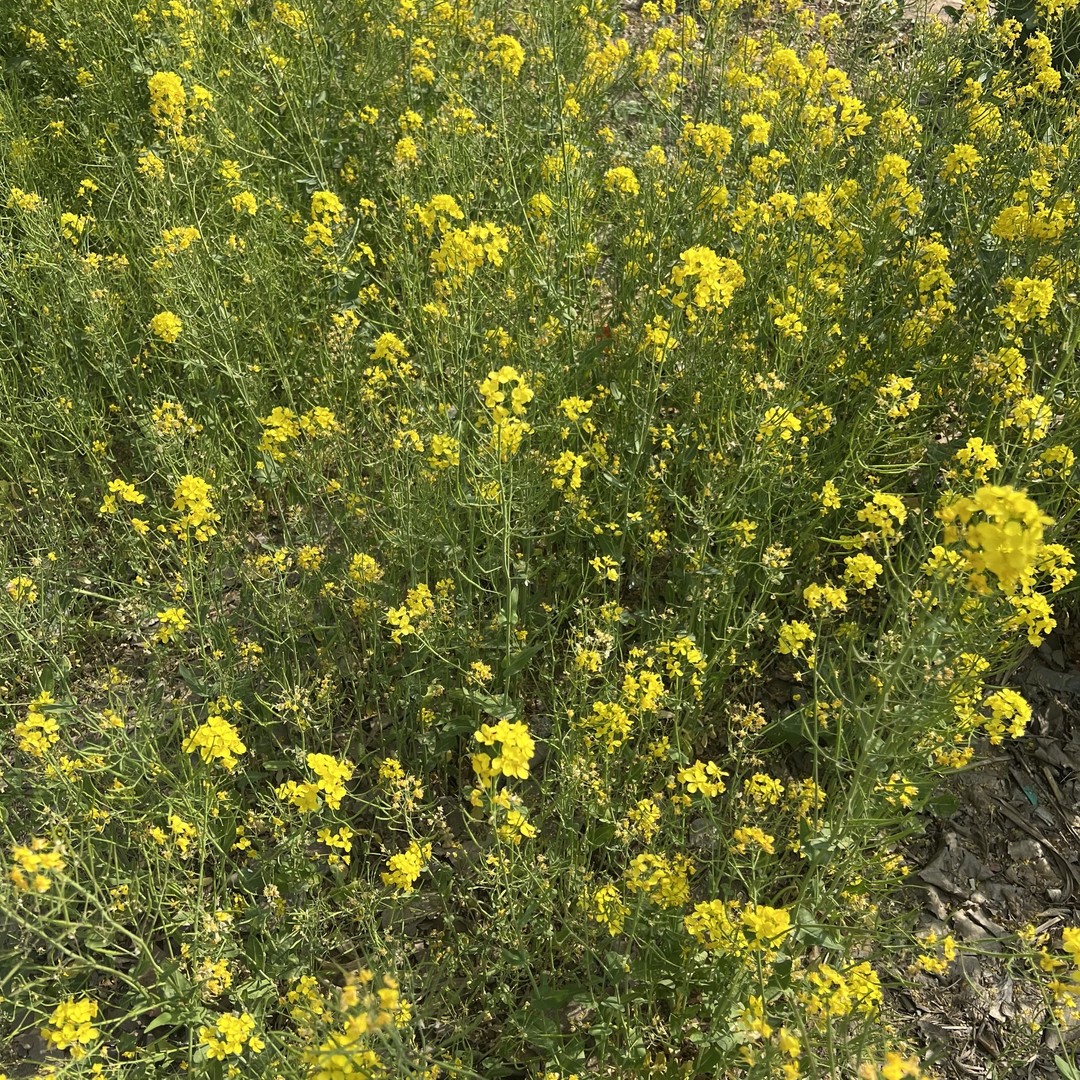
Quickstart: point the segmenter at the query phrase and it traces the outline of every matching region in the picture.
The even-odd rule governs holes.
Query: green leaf
[[[1055,1055],[1054,1061],[1059,1073],[1064,1080],[1080,1080],[1080,1069],[1075,1065],[1059,1055]]]
[[[148,1023],[144,1028],[144,1032],[148,1033],[158,1028],[166,1026],[178,1026],[179,1022],[169,1010],[163,1010],[160,1014]]]
[[[210,697],[211,693],[210,689],[199,678],[190,667],[180,663],[178,668],[180,676],[188,687],[201,696],[206,697]]]

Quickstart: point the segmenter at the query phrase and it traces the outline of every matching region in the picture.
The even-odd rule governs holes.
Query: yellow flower
[[[230,205],[235,214],[242,215],[256,216],[258,208],[258,204],[254,195],[248,191],[244,191],[233,196],[230,200]]]
[[[1017,582],[1030,582],[1041,551],[1044,527],[1053,523],[1024,492],[1006,486],[988,485],[979,489],[973,497],[960,497],[941,509],[937,514],[945,524],[945,543],[950,544],[962,539],[965,543],[964,558],[975,573],[992,572],[1005,592],[1012,592]]]
[[[877,579],[883,572],[884,568],[882,564],[867,553],[859,553],[845,558],[845,564],[844,579],[847,583],[864,591],[871,589],[876,585]]]
[[[38,597],[38,592],[34,582],[31,578],[21,575],[7,581],[6,591],[13,602],[18,605],[35,603]]]
[[[14,186],[10,189],[7,203],[7,207],[14,207],[26,213],[31,213],[40,209],[44,202],[41,196],[32,192],[27,192]]]
[[[162,643],[168,643],[188,629],[190,625],[185,609],[181,608],[171,607],[159,612],[156,616],[160,624],[155,634],[156,640]]]
[[[50,850],[50,842],[43,838],[34,838],[29,845],[16,845],[11,850],[12,865],[9,870],[9,877],[15,887],[22,892],[33,891],[40,894],[48,891],[52,883],[49,874],[62,872],[66,867],[59,846],[54,844]]]
[[[632,892],[641,892],[660,907],[665,908],[681,906],[689,901],[689,877],[695,873],[695,866],[689,857],[680,854],[670,857],[643,852],[632,860],[625,874],[627,889]]]
[[[177,135],[181,133],[185,117],[187,97],[182,80],[175,72],[156,72],[148,78],[147,84],[150,97],[150,112],[160,132]]]
[[[856,514],[857,519],[877,528],[876,534],[871,534],[873,538],[888,541],[899,536],[899,526],[903,525],[907,518],[907,510],[900,498],[890,493],[878,492]]]
[[[311,197],[311,204],[310,208],[312,220],[327,223],[338,223],[345,217],[345,208],[338,196],[332,192],[324,190],[314,191]]]
[[[535,744],[524,722],[500,720],[495,726],[484,724],[474,734],[474,739],[483,745],[500,744],[499,754],[490,761],[491,774],[526,779],[529,775],[529,764],[534,754]]]
[[[503,265],[503,257],[509,250],[509,240],[505,232],[492,222],[469,225],[467,229],[451,228],[444,233],[439,246],[431,255],[431,264],[436,273],[459,277],[470,276],[483,265],[487,264],[497,268]]]
[[[584,722],[605,742],[608,753],[613,753],[627,738],[631,729],[631,717],[623,706],[616,702],[609,703],[595,702],[592,706],[592,713]]]
[[[1008,688],[1004,688],[986,696],[982,706],[990,711],[990,717],[984,723],[991,744],[1000,745],[1003,740],[1006,722],[1008,722],[1008,734],[1014,738],[1021,738],[1032,716],[1031,706],[1019,693]]]
[[[525,60],[525,52],[519,41],[511,35],[502,34],[492,37],[487,44],[486,60],[494,65],[507,75],[511,77],[518,77]]]
[[[175,487],[172,508],[181,512],[181,519],[172,527],[177,534],[193,528],[196,541],[205,541],[217,534],[214,525],[221,517],[215,512],[212,501],[213,490],[206,480],[189,474],[182,477]]]
[[[775,838],[756,827],[741,827],[735,829],[733,835],[735,849],[740,853],[745,853],[751,847],[755,847],[769,854],[775,854]]]
[[[763,905],[752,905],[743,910],[740,919],[741,925],[748,934],[751,943],[760,948],[770,948],[778,946],[791,931],[792,926],[790,914],[786,909],[778,909]]]
[[[122,501],[139,505],[145,502],[146,496],[138,491],[134,484],[129,483],[121,479],[115,479],[108,485],[108,493],[104,496],[102,504],[99,508],[100,515],[116,513],[118,497]]]
[[[337,810],[346,794],[345,784],[353,778],[355,766],[347,759],[338,760],[330,755],[309,753],[306,759],[307,765],[317,777],[315,788],[323,794],[327,807]]]
[[[49,1044],[60,1050],[68,1049],[73,1058],[81,1058],[85,1053],[85,1047],[97,1039],[101,1033],[92,1025],[99,1012],[98,1003],[86,998],[77,1001],[73,998],[68,998],[54,1009],[49,1022],[50,1026],[41,1028],[41,1036]]]
[[[236,728],[221,715],[211,715],[182,741],[182,750],[191,753],[198,752],[204,762],[220,761],[223,767],[231,771],[237,763],[236,755],[246,752],[246,747],[240,739]]]
[[[603,185],[606,192],[627,195],[632,197],[638,195],[640,191],[640,184],[632,169],[625,166],[618,166],[610,169],[605,173]]]
[[[237,1056],[244,1052],[245,1044],[254,1052],[261,1050],[264,1044],[261,1039],[253,1036],[256,1025],[255,1018],[250,1014],[245,1012],[239,1015],[231,1012],[220,1016],[215,1027],[200,1026],[199,1033],[200,1043],[207,1048],[207,1057],[211,1060],[223,1060],[230,1056]]]
[[[722,779],[728,774],[721,771],[715,762],[711,761],[707,763],[697,760],[692,765],[682,769],[677,774],[678,782],[684,784],[689,793],[700,793],[709,798],[715,797],[727,789]]]
[[[718,256],[713,249],[701,245],[684,250],[680,255],[680,261],[672,271],[672,282],[677,288],[689,283],[687,279],[695,279],[692,292],[680,291],[673,299],[677,306],[684,308],[688,298],[696,308],[711,310],[723,310],[730,304],[736,290],[745,284],[745,276],[740,266],[734,259]]]
[[[164,311],[155,315],[149,322],[149,329],[159,339],[167,343],[175,343],[181,334],[183,325],[181,319],[171,311]]]
[[[812,645],[815,638],[815,632],[805,622],[799,621],[781,624],[778,635],[778,651],[783,654],[797,657],[803,654],[808,645]]]
[[[1042,320],[1048,316],[1055,294],[1053,283],[1050,279],[1025,277],[1018,279],[1007,279],[1003,282],[1010,291],[1010,298],[1006,304],[996,309],[1009,329],[1024,325],[1034,320]]]
[[[413,840],[404,852],[391,856],[388,861],[389,870],[382,873],[382,880],[384,884],[392,886],[400,892],[409,893],[414,890],[415,882],[426,867],[432,853],[432,845],[428,843],[422,845]]]
[[[607,928],[610,935],[615,936],[622,932],[626,917],[631,912],[623,901],[617,885],[607,884],[596,889],[588,899],[588,915],[589,919]]]
[[[755,441],[759,443],[777,439],[783,442],[790,442],[793,438],[802,428],[802,422],[790,409],[780,406],[775,406],[767,409],[759,426]]]
[[[982,159],[975,147],[969,144],[954,144],[946,158],[941,171],[941,177],[952,184],[956,184],[962,177],[974,175]]]

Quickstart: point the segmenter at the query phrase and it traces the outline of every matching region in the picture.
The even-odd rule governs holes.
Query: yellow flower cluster
[[[41,1036],[49,1045],[61,1050],[67,1049],[74,1059],[85,1055],[86,1047],[98,1039],[100,1031],[93,1025],[100,1009],[96,1002],[87,998],[79,999],[69,998],[56,1007],[50,1017],[49,1024],[41,1029]]]
[[[857,1074],[861,1080],[930,1080],[931,1074],[924,1073],[916,1055],[903,1056],[895,1051],[887,1051],[881,1063],[861,1063]]]
[[[335,831],[325,827],[318,830],[317,836],[320,842],[332,850],[327,856],[328,865],[334,870],[342,871],[351,864],[351,853],[353,830],[347,825],[343,825]]]
[[[340,431],[341,427],[332,411],[323,407],[316,407],[298,416],[291,408],[278,406],[269,415],[258,420],[263,429],[258,449],[280,463],[284,461],[289,453],[288,445],[302,435],[310,437]]]
[[[759,425],[755,440],[760,443],[779,442],[791,442],[796,434],[802,430],[802,421],[796,416],[792,410],[782,406],[774,406],[767,409]]]
[[[35,603],[38,597],[38,591],[33,580],[25,575],[21,575],[13,578],[8,581],[5,588],[8,595],[13,602],[18,605]]]
[[[936,931],[932,931],[920,941],[922,951],[915,961],[914,969],[931,974],[944,974],[958,955],[958,944],[951,933],[940,939]],[[940,942],[941,948],[939,952],[937,948]]]
[[[210,715],[183,740],[182,749],[189,753],[199,753],[203,761],[209,763],[217,761],[230,772],[237,764],[237,755],[246,752],[246,746],[240,739],[236,728],[221,715]]]
[[[594,702],[591,709],[591,714],[585,719],[586,723],[604,744],[608,753],[612,753],[627,740],[632,726],[631,716],[625,707],[618,702]]]
[[[99,509],[99,513],[104,515],[116,513],[118,499],[128,503],[140,505],[145,502],[146,496],[138,491],[135,485],[120,479],[114,479],[109,483],[107,492]]]
[[[168,344],[175,343],[179,338],[183,329],[183,323],[179,316],[170,311],[163,311],[154,315],[149,322],[149,328],[155,337]]]
[[[167,644],[189,629],[190,623],[185,608],[170,607],[155,614],[159,624],[154,636],[159,643]]]
[[[871,527],[874,531],[859,538],[859,540],[874,540],[889,542],[899,538],[900,527],[907,521],[908,512],[902,500],[892,493],[877,492],[857,513],[857,518]]]
[[[672,856],[643,853],[632,859],[625,873],[627,891],[641,893],[654,903],[663,908],[677,907],[688,903],[690,898],[689,879],[697,870],[690,857],[680,853]]]
[[[827,583],[823,584],[812,583],[803,589],[803,598],[810,610],[814,612],[844,612],[847,608],[847,591],[842,587],[834,586]]]
[[[28,705],[26,718],[14,724],[14,734],[18,741],[19,749],[36,757],[42,757],[50,747],[59,741],[59,726],[54,717],[45,712],[46,707],[57,704],[50,691],[41,691]]]
[[[431,253],[431,264],[435,273],[452,277],[469,277],[486,264],[499,269],[503,264],[504,257],[509,251],[509,240],[505,232],[493,222],[470,224],[466,229],[450,228],[443,234],[439,246]]]
[[[414,204],[411,212],[420,222],[425,235],[431,237],[437,227],[440,232],[444,232],[451,227],[452,220],[464,220],[464,213],[454,197],[447,194],[436,194],[424,205]]]
[[[351,557],[348,569],[348,576],[352,582],[361,587],[377,582],[383,577],[384,571],[374,557],[369,554],[360,552]]]
[[[722,311],[730,305],[736,291],[745,284],[745,274],[735,259],[719,256],[711,247],[695,246],[682,251],[678,262],[672,271],[672,282],[679,289],[686,285],[687,289],[677,293],[672,300],[677,307],[685,307],[688,300],[694,307],[708,311]],[[692,292],[688,290],[692,281]]]
[[[421,844],[413,840],[405,851],[391,856],[388,860],[389,870],[382,873],[382,880],[385,885],[392,886],[400,892],[409,893],[413,891],[417,880],[430,861],[433,846],[429,843]]]
[[[875,1013],[883,1000],[879,977],[868,962],[863,961],[842,971],[822,962],[803,976],[803,985],[797,993],[797,997],[809,1017],[821,1022],[850,1015],[854,1011],[868,1016]]]
[[[785,655],[790,655],[797,658],[808,652],[812,646],[816,635],[807,623],[798,620],[780,625],[778,636],[778,651]]]
[[[945,524],[945,542],[950,545],[962,540],[965,545],[963,554],[973,573],[973,588],[986,589],[986,571],[994,574],[1001,589],[1011,593],[1018,584],[1031,584],[1042,547],[1044,528],[1052,522],[1025,493],[1007,486],[988,485],[981,488],[971,497],[960,497],[939,510],[939,516]]]
[[[867,553],[859,553],[845,558],[844,580],[849,584],[865,592],[875,586],[878,578],[884,571],[883,565]]]
[[[15,887],[20,891],[42,893],[47,892],[51,885],[49,874],[62,872],[66,866],[60,847],[42,838],[34,838],[29,845],[15,845],[11,851],[12,865],[9,869],[9,877]]]
[[[247,1047],[253,1053],[259,1053],[266,1045],[261,1038],[255,1035],[256,1021],[250,1013],[244,1012],[238,1015],[234,1012],[220,1015],[215,1026],[202,1026],[199,1030],[200,1044],[206,1048],[206,1055],[209,1060],[224,1060],[231,1056],[239,1056]]]
[[[525,61],[526,55],[521,43],[511,35],[501,34],[493,37],[488,41],[485,59],[497,67],[506,75],[510,77],[517,77]]]
[[[370,1032],[400,1029],[410,1021],[412,1013],[411,1005],[401,997],[397,980],[387,974],[382,977],[383,986],[372,992],[361,993],[361,987],[369,985],[375,976],[368,970],[364,969],[357,973],[350,973],[340,995],[339,1008],[342,1013],[351,1013],[341,1029],[333,1032],[316,1047],[312,1047],[305,1053],[309,1080],[367,1080],[386,1075],[386,1068],[378,1055],[365,1041]],[[436,1080],[433,1072],[422,1074],[429,1080]]]
[[[10,208],[16,208],[26,213],[34,213],[44,205],[44,200],[37,193],[25,191],[13,185],[10,189],[6,205]]]
[[[489,371],[487,377],[478,384],[478,390],[491,414],[492,427],[491,446],[502,461],[506,461],[517,452],[525,435],[531,433],[532,429],[528,423],[521,419],[526,413],[526,406],[533,400],[534,392],[528,385],[524,376],[515,368],[505,364],[501,369]],[[513,384],[508,394],[504,388]]]
[[[1022,737],[1032,717],[1032,709],[1028,702],[1017,691],[1007,688],[1003,688],[986,696],[983,702],[983,708],[989,711],[989,716],[983,723],[991,744],[1000,745],[1003,741],[1007,724],[1009,737],[1016,738]]]
[[[306,758],[307,765],[317,778],[315,782],[304,782],[288,781],[278,787],[277,792],[278,797],[290,803],[303,813],[318,810],[320,794],[327,807],[336,810],[347,793],[344,785],[353,778],[355,767],[348,759],[339,760],[327,754],[309,753]]]
[[[484,724],[474,734],[474,738],[482,745],[492,746],[499,743],[498,753],[494,758],[484,753],[473,755],[473,768],[480,777],[494,777],[500,775],[522,779],[529,778],[529,765],[535,752],[535,744],[524,722],[501,720],[495,725]]]
[[[742,855],[752,848],[755,848],[767,854],[775,854],[775,838],[757,827],[749,826],[736,828],[733,833],[734,849]]]
[[[173,531],[179,534],[193,529],[195,540],[205,541],[217,534],[215,524],[220,521],[220,516],[215,510],[213,504],[213,489],[206,480],[189,474],[182,477],[174,489],[172,508],[181,512],[181,519],[173,525]]]
[[[640,191],[640,184],[633,170],[626,166],[619,166],[609,169],[605,174],[603,184],[606,192],[625,195],[632,197],[637,196]]]
[[[160,133],[179,135],[182,131],[186,112],[187,96],[181,77],[174,72],[156,72],[148,78],[147,83],[150,100],[149,110]]]
[[[729,774],[722,771],[716,763],[711,761],[707,763],[697,760],[690,766],[680,769],[677,774],[677,781],[684,785],[690,794],[700,793],[708,798],[713,798],[726,790],[723,778]]]
[[[203,430],[202,426],[190,418],[181,403],[174,401],[166,400],[155,406],[152,411],[151,421],[154,432],[164,438],[169,438],[184,435],[195,435]]]
[[[421,633],[436,610],[433,595],[429,586],[421,582],[407,591],[404,605],[387,610],[386,623],[391,629],[391,640],[396,644],[401,642],[405,637]]]
[[[760,953],[768,959],[773,956],[792,931],[791,915],[787,909],[755,904],[743,906],[735,901],[712,900],[697,904],[692,912],[683,918],[685,929],[706,950],[726,952],[742,958]]]
[[[621,893],[617,885],[609,883],[594,890],[587,898],[587,907],[590,920],[606,928],[611,936],[615,936],[622,932],[626,918],[630,913],[629,907],[623,902]]]

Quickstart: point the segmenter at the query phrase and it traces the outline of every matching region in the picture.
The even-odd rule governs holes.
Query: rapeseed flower
[[[610,168],[605,174],[603,184],[606,192],[626,195],[632,197],[637,196],[640,192],[640,184],[632,169],[624,166]]]
[[[199,1038],[202,1046],[206,1047],[206,1055],[209,1060],[224,1060],[232,1056],[238,1056],[244,1052],[245,1046],[254,1053],[261,1051],[265,1045],[262,1039],[254,1035],[256,1021],[251,1014],[245,1012],[240,1014],[228,1013],[219,1016],[215,1027],[203,1026],[199,1028]]]
[[[38,592],[34,580],[24,575],[19,575],[9,580],[5,587],[7,594],[16,605],[29,604],[35,603],[38,598]]]
[[[432,854],[432,847],[430,843],[421,844],[413,840],[405,851],[391,856],[388,861],[389,870],[382,873],[382,882],[403,893],[410,893],[414,890],[416,881],[427,866]]]
[[[507,76],[516,78],[519,74],[526,58],[524,49],[519,41],[511,35],[502,34],[489,38],[485,58]]]
[[[43,757],[50,747],[59,742],[59,726],[55,718],[44,711],[46,707],[57,703],[49,691],[41,691],[28,705],[26,717],[15,724],[13,731],[21,750],[35,757]]]
[[[812,644],[816,636],[813,630],[804,622],[796,620],[789,623],[782,624],[778,633],[778,651],[783,654],[798,657],[804,654]]]
[[[643,893],[650,900],[662,908],[679,907],[689,902],[689,877],[697,871],[692,859],[681,853],[671,857],[643,852],[632,860],[625,874],[627,891]]]
[[[237,755],[246,752],[246,747],[240,739],[236,728],[221,715],[211,715],[183,739],[182,748],[187,753],[199,753],[203,761],[209,763],[217,761],[227,770],[232,771],[237,763]]]
[[[161,133],[181,134],[186,114],[187,94],[181,78],[174,72],[156,72],[148,78],[147,83],[150,100],[150,113]]]
[[[171,344],[176,342],[180,336],[183,328],[182,319],[171,311],[162,311],[152,317],[149,323],[149,328],[156,338],[164,342]]]
[[[85,1055],[87,1046],[98,1039],[100,1032],[93,1024],[99,1012],[99,1006],[92,999],[84,998],[77,1000],[73,997],[67,999],[56,1007],[50,1017],[49,1025],[41,1028],[41,1036],[49,1045],[61,1050],[67,1049],[73,1058],[80,1058]]]
[[[158,642],[166,644],[172,641],[189,629],[190,623],[185,608],[170,607],[156,614],[159,624],[154,636]]]
[[[27,845],[15,845],[11,850],[12,864],[8,871],[9,877],[16,889],[22,892],[46,893],[52,885],[51,874],[64,872],[66,866],[60,846],[43,838],[35,838]]]
[[[972,497],[960,497],[939,510],[938,515],[945,524],[945,542],[950,545],[962,540],[965,545],[963,555],[974,574],[993,573],[1003,591],[1011,592],[1018,583],[1029,582],[1035,570],[1042,547],[1044,528],[1052,522],[1024,492],[1002,484],[982,486]]]
[[[189,529],[194,531],[194,536],[197,541],[205,541],[216,535],[217,531],[214,525],[221,520],[213,505],[213,490],[209,483],[200,477],[185,474],[180,480],[174,490],[172,508],[181,512],[181,519],[172,527],[176,533],[184,533]]]
[[[483,724],[474,734],[474,739],[483,745],[499,744],[499,752],[489,763],[493,775],[502,775],[526,780],[529,775],[529,764],[534,754],[535,744],[529,733],[527,725],[519,721],[500,720],[496,725]]]
[[[745,273],[733,258],[719,256],[713,249],[703,246],[695,246],[682,251],[671,275],[672,282],[678,288],[692,284],[692,291],[682,290],[673,297],[676,306],[685,307],[688,300],[698,309],[722,311],[730,305],[736,291],[745,284]]]

